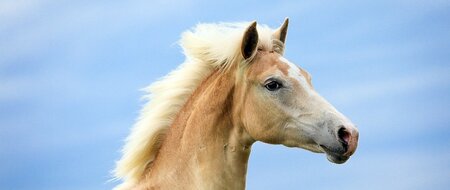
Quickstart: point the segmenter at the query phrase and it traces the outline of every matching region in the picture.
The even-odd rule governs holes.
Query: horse
[[[163,78],[146,88],[148,101],[142,109],[140,116],[130,133],[122,150],[123,154],[114,171],[115,177],[124,181],[114,189],[245,189],[247,167],[252,145],[257,141],[272,144],[280,144],[290,147],[296,147],[318,153],[325,153],[329,161],[338,164],[346,162],[356,149],[359,135],[356,126],[315,91],[311,82],[311,75],[305,70],[283,57],[289,21],[287,17],[282,25],[275,29],[252,22],[200,24],[182,34],[180,44],[186,57],[186,61]]]

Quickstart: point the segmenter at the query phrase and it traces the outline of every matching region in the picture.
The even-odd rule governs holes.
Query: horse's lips
[[[336,153],[331,151],[326,147],[322,145],[319,146],[324,150],[324,151],[326,155],[328,160],[333,163],[339,164],[343,164],[344,163],[348,160],[350,156],[345,156],[341,154]]]
[[[348,156],[343,156],[330,154],[326,153],[327,157],[327,158],[330,162],[338,164],[342,164],[346,162],[349,158]]]

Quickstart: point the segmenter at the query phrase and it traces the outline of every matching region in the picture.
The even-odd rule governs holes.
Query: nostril
[[[346,129],[345,127],[341,127],[338,131],[338,136],[339,140],[341,140],[344,145],[344,147],[348,146],[350,138],[350,134]]]

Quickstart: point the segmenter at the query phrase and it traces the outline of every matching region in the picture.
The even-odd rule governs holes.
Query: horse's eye
[[[269,90],[270,91],[274,91],[280,89],[282,86],[279,82],[275,81],[272,81],[268,82],[265,86],[265,88]]]

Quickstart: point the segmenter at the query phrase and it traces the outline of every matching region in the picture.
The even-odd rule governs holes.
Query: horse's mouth
[[[345,156],[341,153],[330,150],[330,149],[323,145],[320,145],[321,149],[322,148],[326,155],[328,160],[333,163],[340,164],[344,163],[348,160],[350,156]]]

